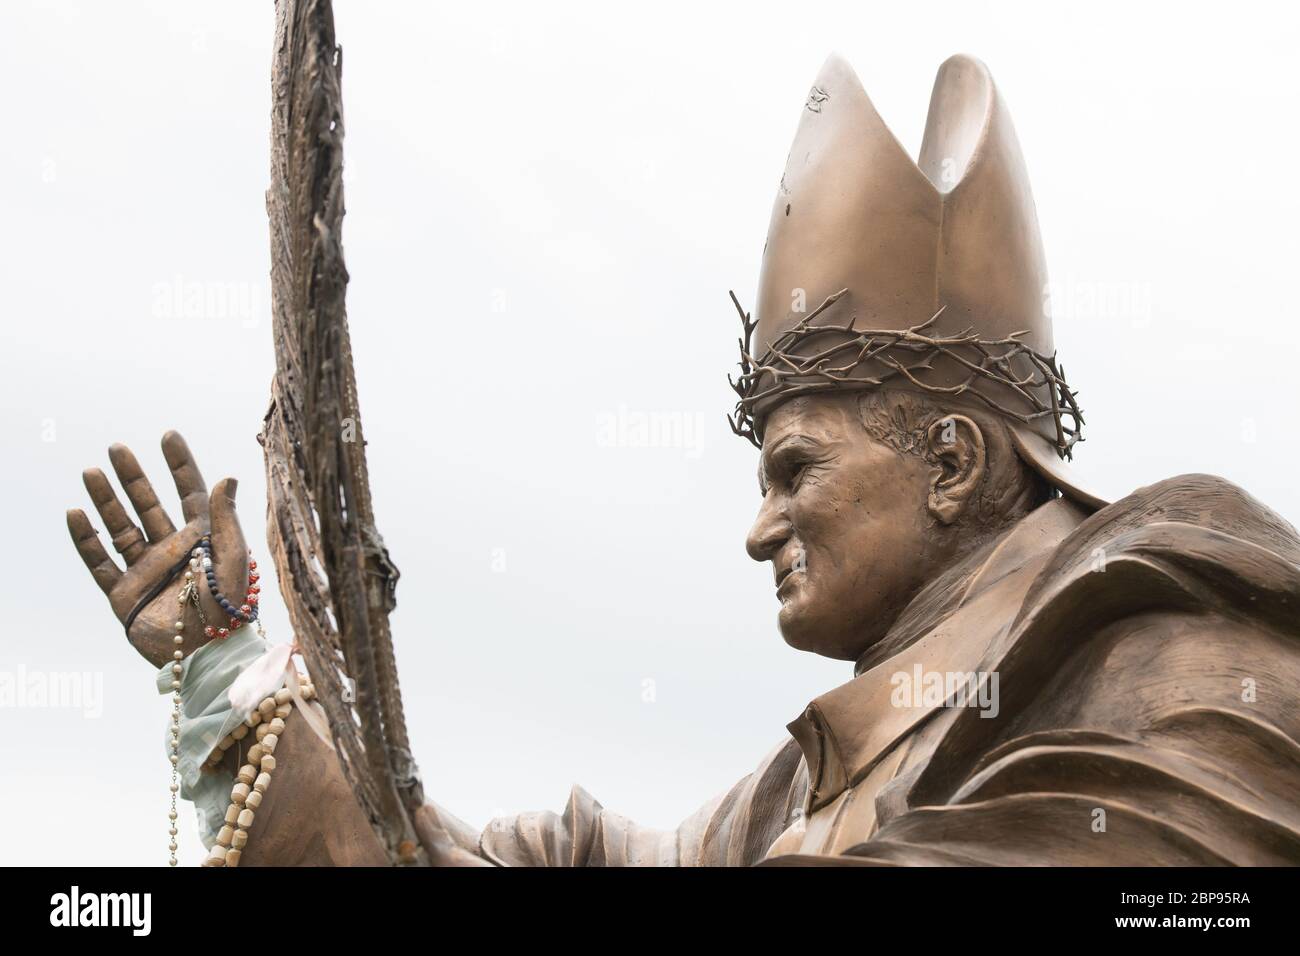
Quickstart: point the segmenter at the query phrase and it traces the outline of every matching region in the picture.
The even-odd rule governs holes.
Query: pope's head
[[[779,627],[789,645],[836,659],[855,660],[886,633],[906,605],[925,584],[1050,497],[1051,488],[1017,457],[1007,425],[995,414],[908,391],[885,389],[820,394],[789,399],[766,416],[759,470],[762,504],[746,543],[753,559],[772,562],[779,603]]]

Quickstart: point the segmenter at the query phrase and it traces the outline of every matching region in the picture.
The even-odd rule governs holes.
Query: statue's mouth
[[[779,599],[782,595],[783,591],[790,582],[795,569],[792,567],[784,570],[779,573],[776,580],[776,593]]]

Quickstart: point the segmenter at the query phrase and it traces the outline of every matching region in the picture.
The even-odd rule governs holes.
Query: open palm
[[[109,449],[110,462],[125,493],[139,518],[139,527],[130,519],[104,473],[96,467],[83,471],[83,482],[125,567],[125,571],[109,556],[87,516],[80,508],[67,511],[67,524],[75,547],[122,623],[156,586],[167,585],[137,613],[126,636],[134,648],[157,667],[172,658],[177,620],[185,621],[183,650],[187,655],[207,641],[192,603],[181,608],[177,600],[184,559],[205,532],[210,531],[219,589],[234,598],[243,595],[248,553],[235,510],[236,479],[228,478],[218,482],[209,498],[203,479],[181,434],[171,430],[162,437],[162,450],[181,501],[184,526],[176,529],[131,450],[117,443]],[[221,624],[226,618],[205,586],[198,587],[205,619]]]

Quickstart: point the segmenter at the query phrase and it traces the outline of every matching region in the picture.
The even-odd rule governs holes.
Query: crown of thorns
[[[741,318],[744,335],[739,341],[741,375],[729,384],[740,398],[727,420],[733,432],[761,448],[754,410],[760,402],[838,389],[879,387],[892,379],[905,379],[912,386],[927,393],[950,396],[973,395],[999,414],[1026,424],[1050,417],[1055,424],[1055,446],[1061,458],[1071,458],[1073,445],[1082,439],[1083,416],[1055,356],[1039,354],[1020,340],[1026,330],[998,340],[981,339],[971,327],[952,335],[929,334],[943,307],[925,322],[904,330],[856,329],[853,318],[843,325],[812,325],[813,320],[849,291],[844,289],[832,295],[789,330],[777,337],[758,360],[752,356],[751,341],[756,324],[731,292],[731,299]],[[944,355],[970,372],[964,381],[954,386],[937,386],[918,379],[915,374],[932,369],[934,360]],[[1023,412],[1006,407],[976,386],[993,383],[1021,396],[1033,411]],[[810,347],[829,334],[835,341],[820,350]],[[1013,362],[1030,369],[1026,375],[1015,372]],[[1051,401],[1042,401],[1044,391]]]

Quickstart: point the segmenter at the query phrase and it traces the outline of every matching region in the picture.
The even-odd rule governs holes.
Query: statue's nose
[[[747,536],[746,547],[748,554],[756,561],[770,561],[789,538],[792,532],[792,527],[776,495],[769,494],[764,500],[757,517]]]

